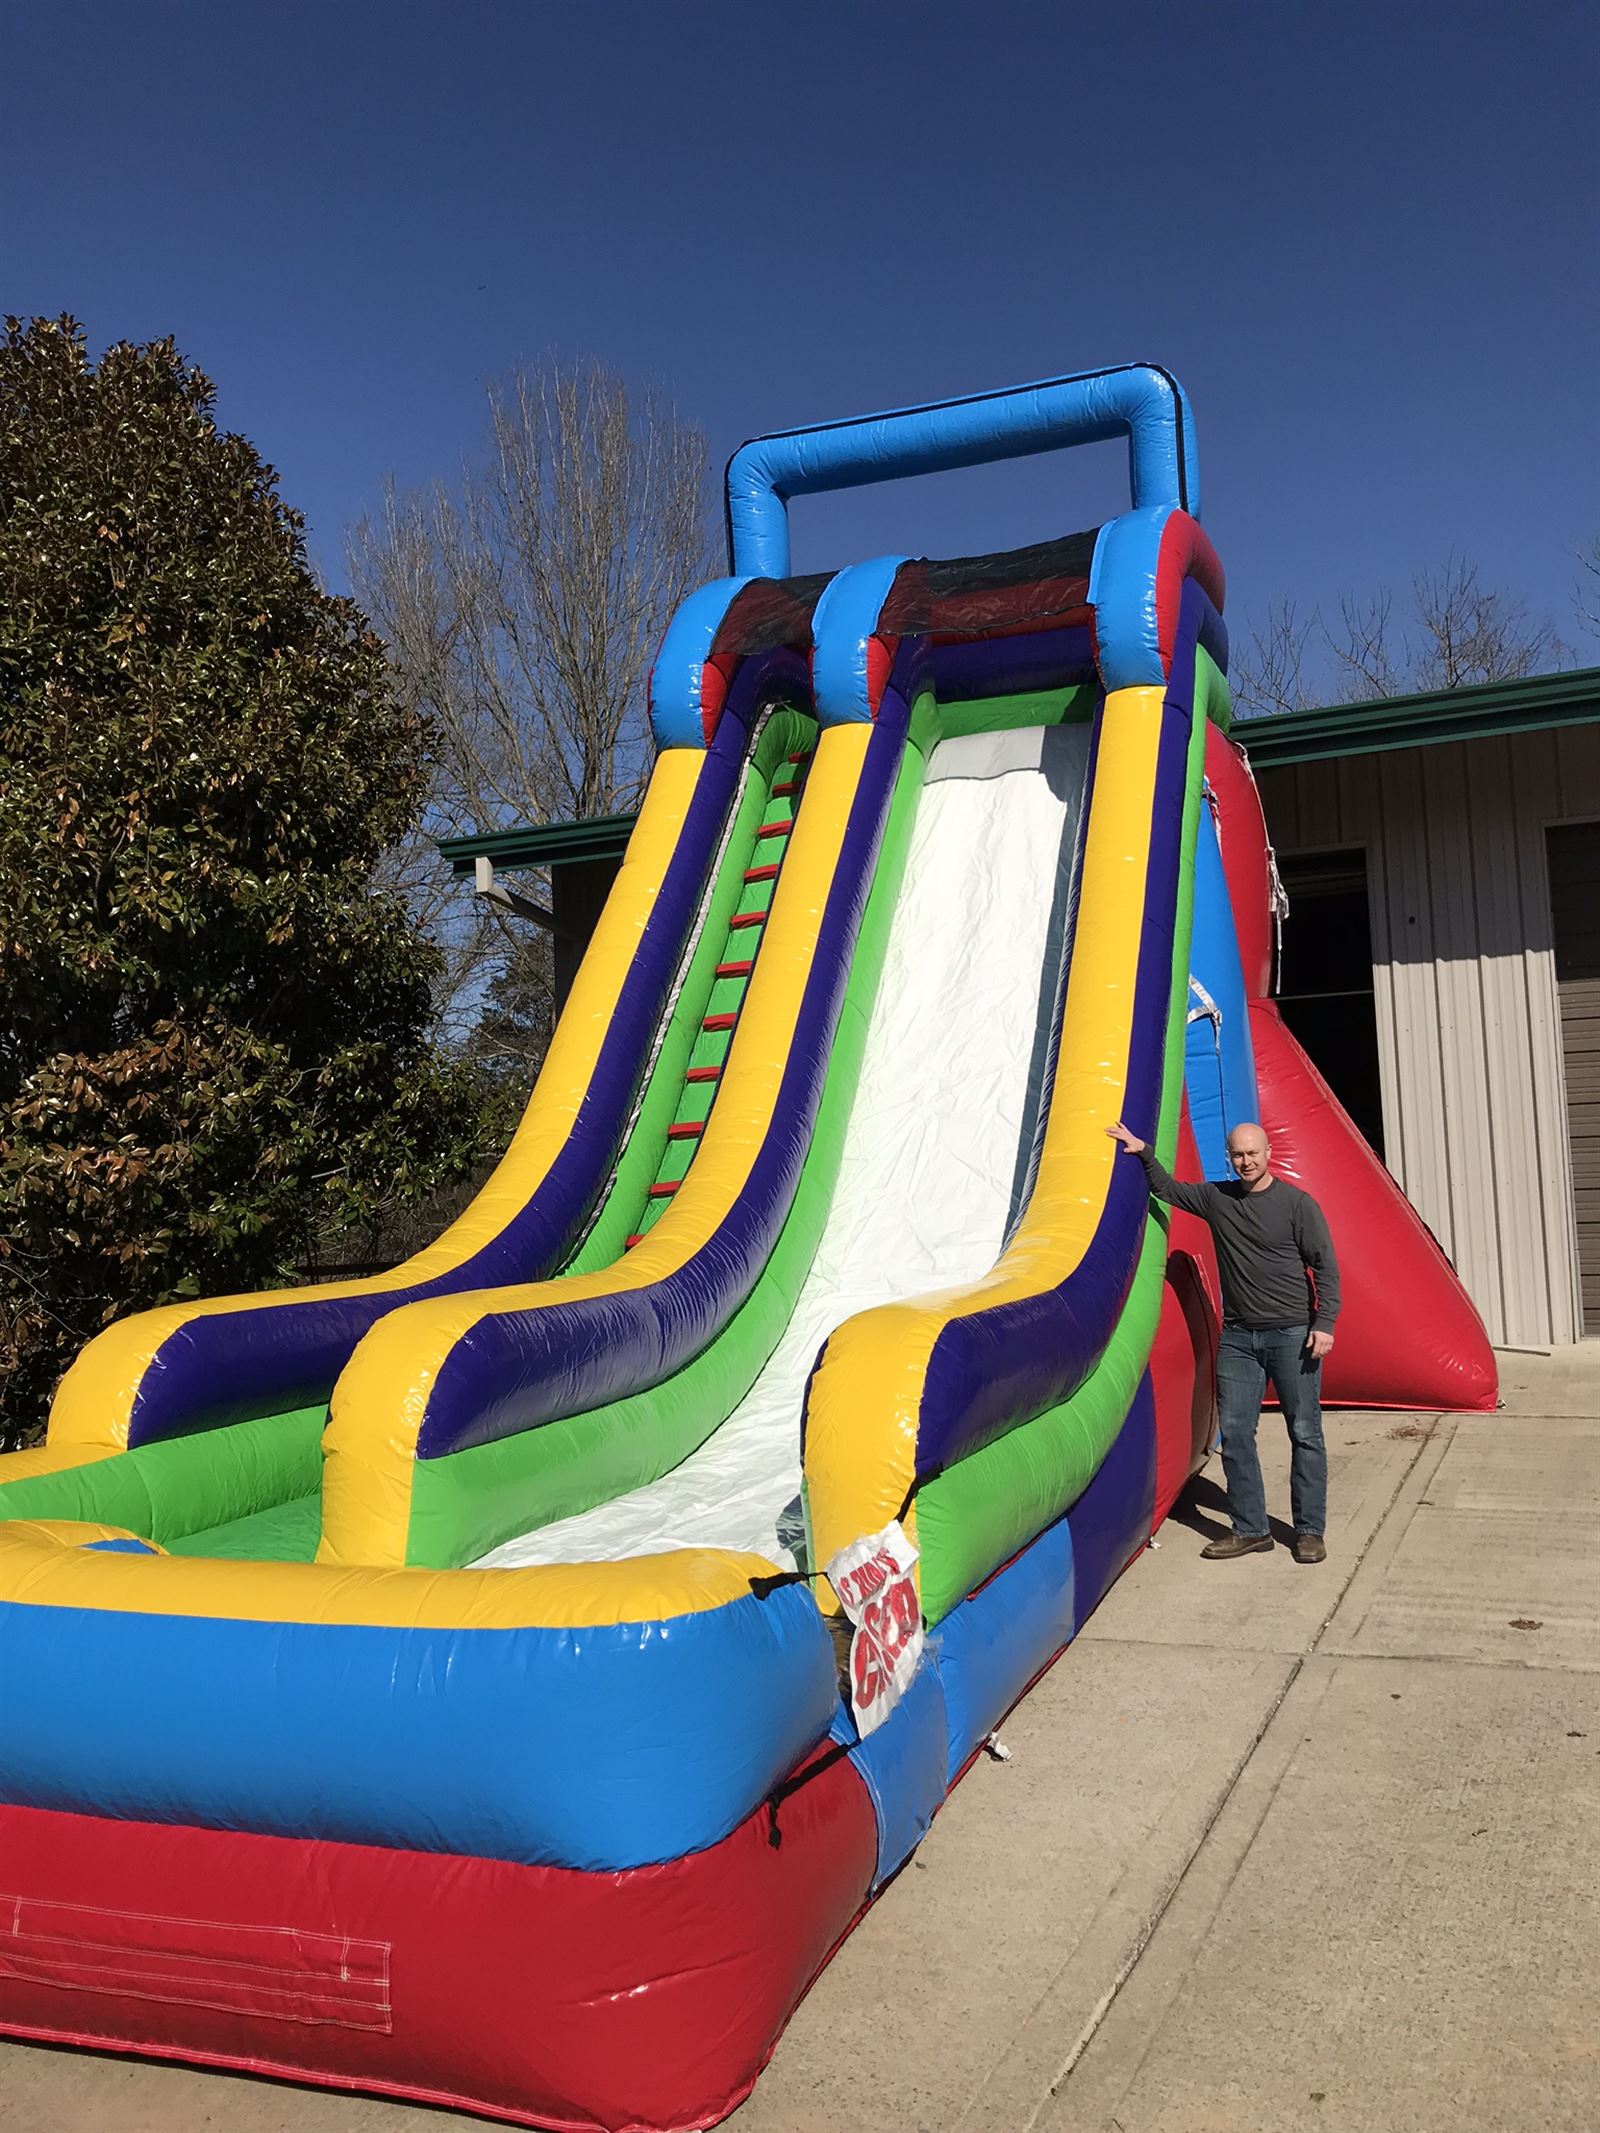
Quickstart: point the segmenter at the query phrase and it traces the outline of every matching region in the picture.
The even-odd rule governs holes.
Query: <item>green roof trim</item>
[[[576,862],[621,859],[636,819],[636,814],[627,813],[437,840],[438,848],[456,875],[472,874],[478,856],[488,856],[497,872],[550,868]]]
[[[1288,713],[1236,719],[1232,731],[1257,771],[1310,761],[1478,739],[1518,732],[1600,722],[1600,668],[1593,667],[1399,697],[1339,704]]]

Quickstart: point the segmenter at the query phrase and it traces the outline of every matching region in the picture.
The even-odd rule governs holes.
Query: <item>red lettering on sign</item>
[[[920,1614],[915,1593],[908,1577],[902,1577],[889,1589],[888,1600],[901,1633],[902,1643],[910,1638],[918,1625]]]
[[[876,1650],[868,1637],[858,1635],[854,1642],[852,1659],[855,1699],[858,1708],[865,1708],[875,1700],[883,1688],[883,1677],[878,1667]]]
[[[912,1675],[922,1643],[921,1614],[912,1567],[917,1555],[896,1525],[839,1553],[827,1571],[855,1626],[849,1663],[852,1702],[863,1734],[881,1722],[897,1702]]]

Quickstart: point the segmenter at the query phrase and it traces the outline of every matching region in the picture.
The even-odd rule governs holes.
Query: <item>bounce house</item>
[[[1319,1196],[1343,1251],[1346,1296],[1326,1397],[1418,1409],[1492,1406],[1491,1351],[1448,1265],[1269,1004],[1275,877],[1254,784],[1229,730],[1222,568],[1202,529],[1192,414],[1165,370],[1128,366],[756,440],[728,468],[731,576],[693,594],[668,628],[650,688],[657,756],[638,824],[514,1141],[482,1193],[434,1246],[375,1279],[179,1304],[116,1322],[88,1345],[59,1388],[45,1446],[0,1463],[0,2030],[426,2099],[540,2127],[658,2129],[708,2126],[746,2095],[810,1980],[912,1851],[980,1744],[1148,1542],[1210,1444],[1218,1296],[1207,1230],[1158,1206],[1105,1129],[1122,1117],[1184,1175],[1224,1175],[1228,1125],[1261,1117],[1281,1168]],[[813,578],[789,574],[791,496],[1125,436],[1132,505],[1111,523],[1016,551],[939,561],[891,555]]]

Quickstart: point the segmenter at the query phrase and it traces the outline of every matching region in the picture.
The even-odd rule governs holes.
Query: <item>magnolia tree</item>
[[[430,737],[424,712],[393,690],[381,645],[354,604],[322,592],[306,562],[301,521],[248,441],[217,429],[212,384],[167,341],[111,347],[96,364],[75,321],[7,322],[0,358],[0,1100],[9,1115],[0,1158],[0,1442],[24,1440],[41,1421],[53,1385],[80,1345],[115,1315],[177,1297],[261,1285],[285,1277],[312,1234],[368,1221],[379,1207],[425,1195],[478,1158],[481,1126],[469,1072],[431,1043],[437,957],[394,892],[374,887],[381,860],[413,828],[426,786]]]

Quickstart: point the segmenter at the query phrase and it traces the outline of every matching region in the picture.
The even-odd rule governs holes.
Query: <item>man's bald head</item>
[[[1268,1137],[1259,1123],[1246,1121],[1233,1128],[1226,1139],[1230,1164],[1235,1174],[1248,1189],[1257,1189],[1271,1181],[1270,1161],[1271,1151]]]

